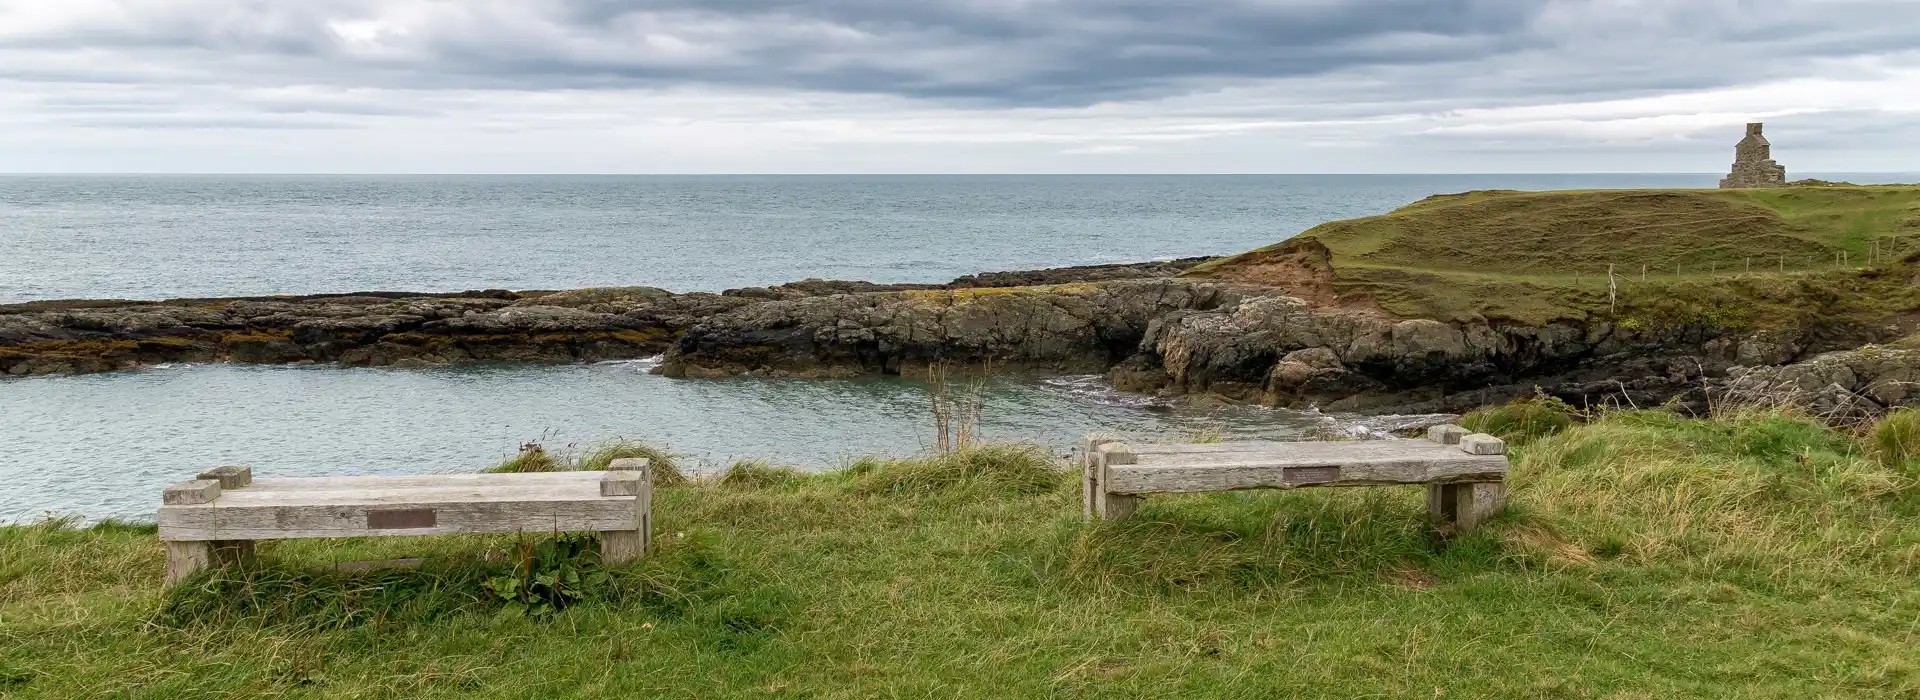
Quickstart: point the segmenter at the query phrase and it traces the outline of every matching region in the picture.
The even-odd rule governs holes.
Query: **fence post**
[[[1610,314],[1615,313],[1617,308],[1617,286],[1614,273],[1615,265],[1609,262],[1608,269],[1608,289],[1610,308]]]

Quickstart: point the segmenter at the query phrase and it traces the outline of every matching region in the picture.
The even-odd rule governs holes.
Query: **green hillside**
[[[1871,264],[1885,269],[1901,265],[1901,257],[1920,251],[1920,186],[1834,186],[1744,190],[1483,191],[1431,197],[1383,215],[1325,223],[1284,242],[1196,267],[1188,275],[1290,286],[1319,301],[1376,308],[1401,316],[1450,319],[1503,318],[1535,322],[1565,317],[1584,318],[1608,310],[1608,268],[1613,266],[1618,294],[1640,304],[1655,295],[1704,293],[1772,280],[1854,277]]]

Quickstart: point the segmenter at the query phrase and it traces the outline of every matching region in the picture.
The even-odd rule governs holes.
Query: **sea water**
[[[1323,221],[1382,213],[1430,194],[1484,188],[1707,187],[1715,175],[1671,175],[610,177],[0,176],[0,303],[61,298],[156,298],[382,290],[544,289],[640,284],[689,291],[772,284],[812,277],[932,283],[976,272],[1233,253],[1281,240]],[[0,523],[63,513],[88,518],[150,516],[161,488],[211,466],[246,463],[265,476],[471,472],[510,456],[526,441],[566,455],[618,437],[667,443],[697,468],[718,469],[738,458],[825,469],[867,453],[912,454],[932,442],[930,404],[922,384],[893,378],[842,380],[673,380],[649,374],[640,362],[566,366],[494,365],[424,369],[179,365],[100,375],[0,379]],[[1390,428],[1396,421],[1244,407],[1179,408],[1111,392],[1098,377],[1000,378],[986,388],[982,432],[990,440],[1030,440],[1062,451],[1087,429],[1111,430],[1153,439],[1178,439],[1202,432],[1285,439],[1328,430],[1365,431]]]

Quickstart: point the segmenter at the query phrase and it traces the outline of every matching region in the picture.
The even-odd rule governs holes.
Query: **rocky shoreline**
[[[483,290],[452,293],[378,292],[285,296],[174,299],[162,301],[60,300],[0,305],[0,376],[97,373],[171,362],[225,362],[259,364],[336,363],[363,366],[422,366],[471,361],[576,362],[649,357],[669,352],[686,330],[727,312],[759,304],[822,297],[1076,283],[1167,277],[1208,259],[1195,259],[971,275],[946,284],[886,284],[811,279],[779,286],[679,294],[651,287],[596,288],[566,291]]]
[[[1919,399],[1908,391],[1920,354],[1897,348],[1860,357],[1824,355],[1903,338],[1912,329],[1903,324],[1836,323],[1790,331],[1743,331],[1699,325],[1628,329],[1600,319],[1532,325],[1395,318],[1373,309],[1310,303],[1284,287],[1178,276],[1204,259],[973,275],[939,286],[810,280],[772,287],[678,294],[650,287],[599,288],[557,292],[488,290],[447,294],[381,293],[161,301],[56,301],[0,305],[0,376],[114,371],[167,362],[306,363],[405,367],[476,361],[579,362],[665,356],[658,372],[677,377],[766,376],[816,377],[884,373],[915,374],[935,363],[989,364],[1001,370],[1107,374],[1119,389],[1171,396],[1201,396],[1287,407],[1370,412],[1450,412],[1542,391],[1578,404],[1655,405],[1670,401],[1703,408],[1718,392],[1777,393],[1783,385],[1850,411],[1870,411]]]

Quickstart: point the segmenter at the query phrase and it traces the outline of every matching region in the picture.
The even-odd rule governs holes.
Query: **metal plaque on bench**
[[[372,510],[367,512],[367,529],[409,529],[434,527],[437,523],[436,511],[432,509],[391,509],[387,510]]]
[[[1285,468],[1283,474],[1284,480],[1289,483],[1300,484],[1327,483],[1340,480],[1340,468],[1336,466],[1317,466],[1315,467],[1293,467]]]

